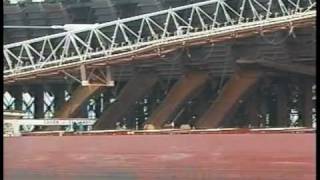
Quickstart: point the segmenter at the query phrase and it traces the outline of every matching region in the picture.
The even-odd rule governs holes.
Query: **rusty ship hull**
[[[211,133],[177,133],[172,133],[129,134],[131,135],[109,133],[105,134],[72,135],[60,136],[51,135],[47,136],[27,136],[4,138],[4,179],[11,179],[101,179],[152,179],[253,179],[310,180],[317,179],[315,170],[316,164],[315,159],[316,153],[315,132],[303,132],[296,133],[288,132],[271,132],[249,133],[245,132]]]

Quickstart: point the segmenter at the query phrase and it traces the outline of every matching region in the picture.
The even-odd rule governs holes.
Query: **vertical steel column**
[[[267,114],[269,114],[269,118],[270,118],[272,110],[272,108],[270,108],[270,104],[272,103],[271,88],[271,84],[272,82],[270,78],[266,78],[261,82],[260,87],[256,95],[259,96],[260,103],[259,116],[259,122],[258,127],[265,127],[270,125],[270,122],[267,125]],[[268,120],[270,121],[270,119]]]
[[[65,102],[65,92],[66,86],[62,84],[54,84],[51,88],[50,86],[50,90],[54,95],[54,104],[53,102],[54,110],[54,116],[56,119],[56,114],[58,110],[62,107]],[[50,126],[45,130],[52,130],[50,131],[56,130],[60,130],[63,128],[59,126]]]
[[[313,97],[312,88],[313,82],[310,80],[305,80],[303,84],[302,93],[302,99],[301,99],[303,102],[302,113],[302,117],[303,125],[307,127],[312,127],[312,112],[313,104],[312,95]]]
[[[250,120],[249,120],[247,115],[247,111],[246,111],[248,107],[247,105],[248,101],[246,98],[241,98],[239,101],[239,106],[236,112],[232,118],[226,120],[224,125],[223,126],[232,128],[235,127],[243,128],[247,128]],[[251,94],[250,92],[247,94]]]
[[[144,98],[140,99],[142,100],[137,101],[136,105],[135,106],[135,113],[134,111],[132,119],[135,119],[129,123],[131,125],[129,126],[128,124],[128,127],[135,127],[137,122],[141,122],[144,118],[144,110],[143,112],[144,104]]]
[[[78,116],[80,118],[87,118],[88,116],[88,111],[87,107],[88,109],[89,99],[85,101],[84,101],[82,105],[81,105],[79,109]]]
[[[290,125],[289,116],[289,109],[288,107],[289,95],[287,82],[283,81],[279,81],[277,85],[276,92],[277,101],[276,108],[277,106],[276,112],[276,116],[277,126],[282,127],[287,127]]]
[[[38,86],[33,86],[31,92],[35,99],[34,98],[35,109],[34,116],[36,119],[39,118],[44,118],[44,89],[42,85],[36,85]]]
[[[277,90],[275,88],[271,88],[271,93],[267,96],[265,100],[267,105],[267,107],[269,114],[269,119],[267,123],[266,121],[266,125],[269,127],[276,127],[278,125],[277,118]]]
[[[101,112],[101,107],[102,103],[101,105],[101,100],[102,96],[101,98],[101,93],[98,93],[95,98],[96,105],[95,109],[95,113],[97,118],[100,116]]]
[[[50,88],[52,91],[54,95],[54,105],[55,113],[65,102],[65,86],[63,85],[57,84]]]
[[[250,127],[256,128],[260,126],[261,120],[259,117],[259,109],[261,101],[261,95],[258,95],[258,93],[259,91],[257,87],[252,93],[247,102],[246,103],[246,117],[248,121],[248,123],[252,126]]]
[[[12,96],[16,99],[14,101],[15,109],[15,110],[22,111],[23,98],[22,94],[23,90],[22,92],[22,87],[20,86],[15,86],[11,88],[10,88],[9,92],[11,95]]]
[[[103,111],[108,108],[111,103],[110,104],[110,100],[112,97],[113,96],[111,91],[113,90],[111,88],[108,92],[108,90],[103,91],[103,105],[102,103],[103,107]],[[100,114],[101,116],[102,111]],[[114,88],[116,87],[111,87]]]

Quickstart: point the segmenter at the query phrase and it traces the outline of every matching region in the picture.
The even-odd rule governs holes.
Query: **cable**
[[[71,31],[73,30],[85,28],[92,27],[93,25],[97,25],[98,23],[94,24],[66,24],[62,26],[62,25],[43,26],[22,26],[18,25],[18,26],[11,25],[7,26],[8,25],[3,26],[5,30],[6,29],[59,29],[67,31]]]
[[[4,29],[64,29],[64,27],[62,26],[3,26]]]

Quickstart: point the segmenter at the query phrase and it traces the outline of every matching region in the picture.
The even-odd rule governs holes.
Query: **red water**
[[[115,179],[120,180],[143,179],[147,180],[174,179],[226,179],[257,180],[261,179],[270,180],[276,179],[283,180],[315,180],[315,133],[307,134],[204,134],[158,135],[119,135],[115,136],[109,135],[101,136],[49,136],[4,138],[4,178],[8,180],[19,179],[24,180],[33,179],[73,179],[77,180],[88,179]]]

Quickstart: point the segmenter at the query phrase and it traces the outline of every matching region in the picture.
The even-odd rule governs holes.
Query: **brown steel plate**
[[[61,136],[28,136],[4,138],[4,178],[8,180],[17,179],[47,179],[74,179],[78,180],[87,179],[115,179],[120,180],[143,179],[147,180],[174,179],[212,179],[271,180],[275,179],[284,180],[315,180],[315,133],[302,133],[250,133],[208,134],[197,134],[129,135],[113,135]]]

